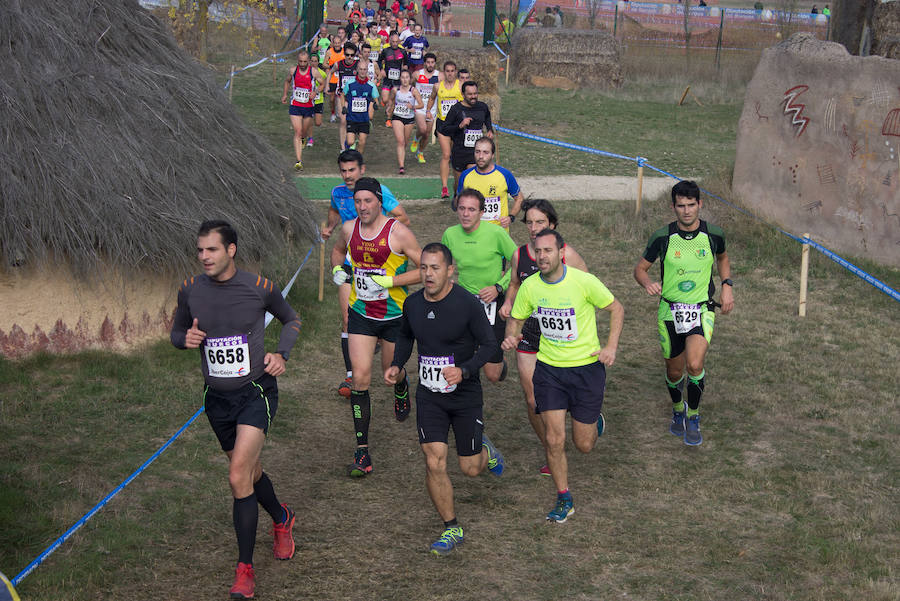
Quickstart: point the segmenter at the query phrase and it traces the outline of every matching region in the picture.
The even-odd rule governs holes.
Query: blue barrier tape
[[[297,52],[301,49],[307,47],[312,40],[312,39],[306,43],[292,50],[274,54],[262,58],[257,61],[234,71],[235,74],[254,68],[272,59],[289,55]],[[225,84],[224,89],[227,90],[231,83],[230,78]]]
[[[508,54],[504,52],[496,42],[497,41],[492,41],[491,44],[495,47],[497,51],[499,51],[502,56],[506,59],[508,58]]]
[[[179,430],[136,470],[92,508],[61,536],[57,539],[10,581],[16,586],[35,569],[44,562],[44,560],[58,548],[123,489],[149,466],[205,411],[202,406]],[[315,247],[313,243],[300,266],[282,292],[282,296],[286,297],[312,252]],[[272,317],[267,312],[266,325],[267,327]]]
[[[750,217],[759,221],[801,244],[808,244],[836,263],[895,300],[900,301],[900,293],[886,284],[829,249],[810,239],[799,237],[724,199],[701,187],[700,190],[707,195]],[[600,150],[559,141],[495,125],[495,130],[552,145],[602,156],[627,160],[679,181],[683,178],[652,165],[643,157],[630,157]]]
[[[17,575],[11,580],[15,587],[60,546],[89,519],[108,503],[111,499],[136,477],[173,443],[175,439],[203,413],[203,408],[201,407],[171,438],[134,472],[89,511]]]

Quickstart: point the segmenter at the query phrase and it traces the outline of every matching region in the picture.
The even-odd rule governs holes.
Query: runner
[[[566,411],[572,415],[572,438],[576,448],[583,453],[588,453],[593,449],[603,423],[601,414],[606,375],[604,367],[613,365],[624,318],[624,308],[595,276],[577,269],[569,269],[562,261],[565,254],[563,237],[555,230],[546,229],[535,236],[534,247],[540,275],[528,278],[520,285],[506,329],[506,337],[502,344],[504,350],[515,350],[522,339],[523,321],[536,312],[541,334],[533,380],[537,411],[544,424],[547,462],[557,491],[557,502],[547,516],[548,520],[563,524],[574,511],[573,499],[568,486],[568,470],[565,449]],[[605,347],[600,347],[597,331],[596,308],[604,309],[610,313],[609,335]]]
[[[365,43],[369,44],[370,48],[369,54],[365,57],[371,62],[377,65],[380,54],[384,44],[382,37],[377,32],[375,26],[369,28],[369,32],[364,39]]]
[[[511,273],[506,270],[507,262],[511,260],[516,250],[516,245],[504,229],[481,218],[485,208],[485,200],[481,192],[473,189],[463,189],[458,197],[457,215],[460,223],[445,230],[441,242],[449,248],[455,257],[459,285],[477,297],[481,302],[489,321],[493,327],[497,341],[502,341],[506,328],[504,320],[498,315],[497,310],[504,302],[504,291],[510,281]],[[484,367],[485,375],[491,383],[505,380],[507,368],[506,363],[498,343]]]
[[[424,107],[421,96],[416,88],[412,86],[410,72],[405,68],[401,73],[400,83],[399,87],[392,89],[389,101],[392,111],[392,126],[397,144],[396,149],[399,168],[397,172],[401,175],[405,174],[405,161],[406,145],[412,136],[415,119],[415,111]]]
[[[511,280],[506,295],[506,299],[499,310],[501,317],[508,320],[519,287],[524,280],[539,271],[535,258],[534,242],[538,233],[548,228],[557,230],[558,219],[555,209],[549,201],[542,199],[529,199],[523,204],[524,222],[529,234],[529,242],[519,247],[513,255]],[[532,379],[535,367],[540,337],[540,326],[536,317],[532,315],[525,321],[522,331],[523,337],[517,348],[516,358],[520,382],[525,396],[529,421],[542,445],[545,446],[545,431],[542,419],[535,412],[535,399]],[[571,245],[564,245],[563,264],[586,272],[587,268],[584,261]],[[544,475],[550,476],[550,468],[545,463],[538,472]]]
[[[401,71],[406,65],[408,60],[405,51],[399,47],[400,42],[399,37],[396,32],[391,32],[389,40],[389,46],[383,49],[378,60],[379,67],[382,73],[381,90],[381,100],[386,112],[386,127],[392,128],[391,118],[391,114],[388,110],[388,106],[391,89],[399,86],[400,75]]]
[[[353,372],[352,381],[351,406],[357,445],[353,464],[349,471],[351,477],[361,477],[373,471],[368,442],[368,435],[371,412],[369,390],[375,347],[380,340],[382,352],[382,370],[387,370],[394,353],[394,346],[408,286],[419,280],[418,272],[408,270],[409,261],[417,266],[422,253],[414,235],[407,227],[383,215],[381,184],[373,178],[364,177],[355,182],[354,200],[358,217],[343,224],[331,253],[334,283],[341,285],[352,278],[353,285],[349,301],[349,350]],[[394,386],[394,410],[397,421],[404,421],[409,415],[408,376],[404,373]],[[352,269],[345,269],[343,263],[348,253]]]
[[[296,159],[295,170],[302,170],[302,153],[305,142],[304,138],[310,137],[315,115],[314,101],[316,88],[324,85],[324,79],[319,70],[310,66],[310,54],[305,50],[301,50],[298,54],[296,66],[284,81],[283,88],[282,104],[288,104],[288,95],[291,94],[289,110],[291,122],[294,134],[293,143]]]
[[[347,127],[346,144],[348,148],[358,149],[360,153],[364,153],[367,138],[370,131],[370,122],[373,114],[374,104],[378,97],[377,88],[368,81],[368,61],[359,61],[356,66],[356,78],[343,86],[343,92],[347,105]]]
[[[370,60],[366,60],[367,66],[367,81],[377,90],[378,83],[377,62]],[[371,47],[368,43],[364,43],[361,48],[360,55],[364,58],[370,56],[372,52]]]
[[[478,100],[478,91],[476,82],[468,81],[461,85],[463,100],[451,107],[445,119],[444,132],[452,138],[451,155],[451,162],[458,182],[461,173],[475,164],[475,142],[485,135],[492,138],[493,134],[490,111],[486,104]]]
[[[669,429],[672,434],[683,438],[686,445],[701,445],[699,404],[705,385],[704,364],[715,322],[715,286],[712,280],[712,265],[714,261],[722,284],[721,305],[723,315],[730,313],[734,306],[730,262],[726,253],[725,238],[722,229],[699,218],[702,205],[699,188],[694,181],[680,181],[672,188],[671,197],[676,220],[653,233],[642,257],[634,269],[634,279],[648,294],[661,296],[657,316],[659,336],[666,368],[666,383],[673,405],[673,414]],[[660,258],[661,283],[653,281],[648,272],[656,258]],[[687,409],[683,397],[685,368],[687,372]]]
[[[424,68],[424,59],[425,49],[429,48],[429,43],[427,39],[423,34],[423,30],[422,25],[416,24],[413,27],[413,35],[407,38],[403,41],[403,45],[409,52],[409,65],[410,69],[413,73]]]
[[[431,105],[431,110],[424,108],[416,110],[415,119],[417,131],[417,136],[410,146],[410,151],[416,154],[418,162],[422,164],[426,162],[424,152],[432,134],[433,121],[436,114],[436,107],[429,102],[436,85],[441,81],[441,74],[436,69],[436,56],[432,53],[425,53],[424,58],[424,68],[417,73],[416,80],[416,88],[419,92],[426,107]],[[432,115],[429,120],[426,115]]]
[[[465,188],[477,189],[485,196],[486,208],[482,219],[501,226],[508,231],[510,223],[514,221],[522,205],[523,195],[515,178],[509,170],[495,164],[494,159],[496,146],[492,138],[484,137],[477,140],[474,148],[475,166],[464,171],[459,178],[456,194]],[[509,209],[509,197],[514,199],[513,208]]]
[[[331,202],[328,212],[327,222],[321,233],[323,239],[327,241],[336,226],[357,217],[353,196],[353,192],[356,182],[365,174],[366,168],[362,154],[355,150],[345,150],[337,158],[340,173],[344,183],[333,188],[331,192]],[[348,399],[351,395],[352,371],[348,343],[348,309],[351,286],[348,281],[347,284],[339,286],[339,303],[342,321],[341,347],[347,376],[341,382],[337,390],[340,395]],[[382,184],[382,213],[409,227],[410,221],[408,215],[390,190]],[[344,265],[351,267],[349,260],[345,260]]]
[[[328,96],[331,104],[331,113],[330,122],[335,122],[337,119],[336,115],[337,103],[337,94],[339,79],[338,74],[332,70],[335,64],[344,59],[343,46],[345,42],[344,38],[345,30],[343,27],[339,27],[336,35],[331,39],[331,44],[326,53],[326,58],[325,63],[328,67],[330,76],[329,79]]]
[[[435,124],[435,130],[441,149],[442,155],[440,165],[440,174],[442,185],[441,198],[449,198],[448,182],[450,167],[452,141],[449,134],[444,133],[445,119],[452,106],[463,99],[461,88],[461,84],[457,79],[457,67],[455,62],[448,60],[443,63],[443,80],[437,86],[437,92],[430,97],[426,112],[426,119],[430,121],[433,107],[437,106],[437,120]]]
[[[322,83],[316,85],[316,93],[314,101],[314,127],[321,127],[323,123],[324,103],[324,92],[327,88],[327,72],[320,67],[319,57],[317,53],[312,53],[310,56],[310,64],[312,69],[318,71],[322,78]],[[306,147],[312,147],[314,144],[314,138],[311,134],[307,141]]]
[[[295,514],[288,506],[279,502],[270,479],[262,470],[260,454],[278,404],[277,376],[285,373],[285,364],[299,334],[301,321],[272,281],[236,268],[234,258],[237,251],[237,232],[225,221],[204,221],[197,234],[197,255],[205,273],[184,280],[179,292],[170,339],[175,348],[201,349],[201,368],[205,383],[203,399],[206,414],[222,449],[229,458],[229,481],[233,498],[233,518],[238,544],[238,560],[234,582],[229,595],[234,599],[253,598],[255,585],[253,557],[258,521],[258,503],[272,516],[275,559],[286,560],[294,557],[295,547],[292,532]],[[264,345],[265,314],[268,310],[283,324],[276,352],[267,354]]]
[[[464,532],[456,517],[453,500],[453,488],[447,473],[448,433],[452,424],[460,469],[466,476],[475,477],[488,468],[493,475],[501,476],[504,468],[503,456],[483,433],[483,395],[478,373],[496,345],[496,340],[479,302],[458,285],[452,283],[453,258],[448,248],[441,243],[430,243],[423,249],[419,269],[424,289],[413,293],[405,302],[392,365],[384,372],[387,384],[399,383],[399,375],[411,355],[413,342],[417,342],[419,381],[416,392],[416,422],[426,466],[426,487],[444,526],[443,534],[430,546],[432,554],[445,555],[464,542]]]
[[[320,64],[325,64],[326,56],[327,51],[331,44],[331,40],[327,30],[327,25],[322,23],[310,46],[313,50],[312,54],[318,54]]]
[[[463,84],[470,80],[470,73],[468,69],[463,67],[459,69],[458,75],[459,81]]]

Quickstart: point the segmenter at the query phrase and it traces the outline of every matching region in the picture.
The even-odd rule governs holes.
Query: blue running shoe
[[[463,527],[459,526],[454,526],[444,530],[438,540],[431,544],[430,549],[432,553],[438,556],[442,556],[451,552],[457,545],[461,545],[464,541]]]
[[[685,433],[685,412],[673,411],[673,414],[669,429],[670,433],[679,437],[683,437]]]
[[[547,520],[558,523],[562,523],[566,522],[567,518],[575,512],[573,504],[573,499],[570,497],[558,497],[555,507],[547,514]]]
[[[700,445],[703,439],[700,430],[700,414],[696,414],[687,418],[684,439],[685,445],[695,446]]]
[[[487,449],[488,455],[488,469],[493,475],[498,477],[502,475],[505,466],[503,455],[490,441],[487,436],[483,434],[482,438],[483,446]]]
[[[356,478],[363,477],[372,472],[373,468],[371,458],[367,447],[358,447],[356,450],[353,464],[349,466],[349,476]]]
[[[598,437],[603,435],[603,434],[605,430],[605,419],[602,413],[601,412],[597,422]]]

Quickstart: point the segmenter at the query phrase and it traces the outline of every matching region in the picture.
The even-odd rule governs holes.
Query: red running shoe
[[[292,558],[295,552],[295,544],[292,535],[292,530],[295,520],[295,513],[287,505],[282,504],[286,517],[285,521],[280,524],[273,523],[273,535],[274,541],[273,545],[274,557],[278,560],[288,560]]]
[[[338,392],[340,396],[347,398],[351,397],[351,387],[352,381],[351,377],[346,377],[341,383],[338,388]]]
[[[243,563],[238,562],[234,583],[230,590],[230,599],[252,599],[254,596],[255,582],[255,574],[251,564]]]
[[[445,186],[443,187],[442,188],[441,197],[442,199],[449,198],[449,192],[448,188]]]

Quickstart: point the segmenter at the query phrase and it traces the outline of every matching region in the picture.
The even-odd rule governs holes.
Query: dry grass
[[[897,309],[894,303],[818,256],[812,256],[810,317],[796,319],[797,247],[713,201],[706,204],[707,218],[724,226],[738,284],[735,314],[719,318],[708,363],[708,386],[703,405],[705,443],[690,449],[666,432],[669,410],[655,334],[655,304],[631,280],[630,272],[651,230],[670,218],[665,201],[648,203],[646,213],[634,220],[629,203],[558,203],[563,233],[626,307],[626,327],[617,363],[610,371],[605,410],[610,428],[589,457],[570,452],[571,484],[579,512],[561,528],[543,523],[553,498],[552,483],[537,474],[542,453],[526,420],[514,369],[508,382],[486,386],[486,429],[508,458],[505,477],[465,479],[450,461],[458,513],[468,535],[464,548],[442,561],[426,553],[441,526],[424,489],[423,466],[412,423],[397,424],[392,417],[389,387],[373,385],[372,449],[376,471],[362,482],[344,476],[353,448],[349,408],[332,390],[341,377],[337,315],[331,288],[324,305],[315,304],[315,270],[304,271],[292,300],[306,318],[302,341],[282,379],[280,408],[263,458],[282,499],[297,508],[298,555],[290,563],[272,560],[267,526],[261,525],[257,548],[258,596],[267,599],[536,599],[629,597],[639,599],[896,599],[899,524],[894,501],[899,466],[892,447],[897,435],[898,344],[889,323]],[[203,418],[177,445],[20,587],[30,599],[146,599],[149,591],[163,590],[176,599],[220,599],[227,589],[235,555],[224,461]],[[105,377],[62,377],[86,359],[46,359],[25,366],[40,386],[32,392],[6,368],[3,387],[22,400],[4,408],[4,484],[41,494],[65,479],[73,484],[66,494],[39,495],[41,506],[18,505],[23,515],[34,516],[47,536],[61,530],[124,471],[125,458],[93,464],[90,437],[71,451],[59,442],[66,431],[92,432],[98,419],[118,430],[101,435],[113,449],[156,448],[167,430],[194,411],[199,384],[194,356],[161,346]],[[407,206],[420,242],[435,240],[454,217],[441,204]],[[13,552],[5,539],[1,565],[19,567],[41,548],[30,519],[17,528],[28,552]],[[36,414],[46,423],[65,409],[68,416],[43,437],[33,434]],[[161,364],[172,381],[153,381],[151,363]],[[129,379],[129,372],[149,369],[145,385]],[[113,406],[104,402],[116,389],[125,397]],[[135,385],[143,386],[144,406],[135,402]],[[73,382],[93,381],[90,391],[73,388]],[[900,273],[880,273],[896,287]],[[26,468],[39,455],[45,468]],[[96,398],[105,409],[89,411]]]

